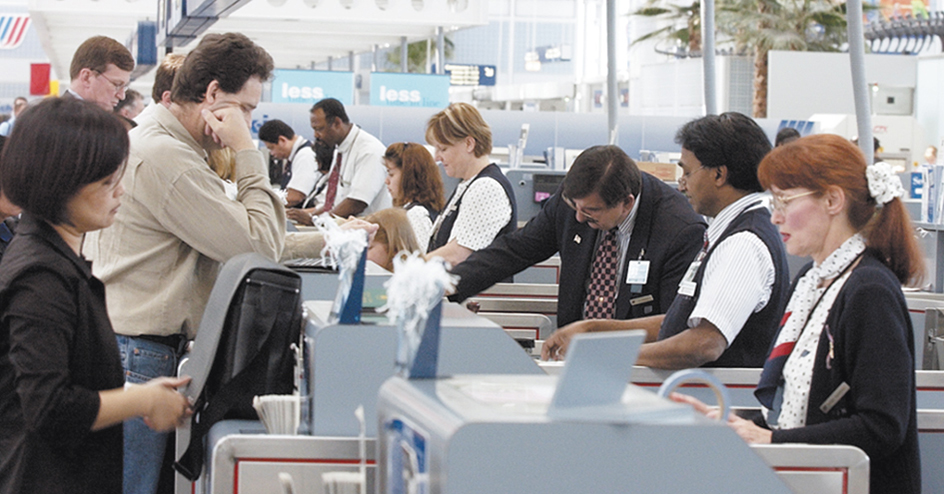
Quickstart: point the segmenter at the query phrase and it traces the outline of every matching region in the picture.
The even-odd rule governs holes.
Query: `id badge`
[[[690,265],[679,285],[678,293],[685,296],[694,297],[697,285],[694,281],[695,276],[701,264],[701,261],[693,261]]]
[[[650,264],[650,260],[637,260],[633,261],[629,261],[627,271],[626,284],[643,285],[647,283]]]

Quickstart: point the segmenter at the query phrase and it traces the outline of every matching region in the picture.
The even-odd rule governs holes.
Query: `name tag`
[[[823,403],[820,407],[820,409],[824,414],[828,414],[835,406],[839,401],[851,388],[846,382],[842,382],[834,391]]]
[[[628,262],[626,284],[634,284],[643,285],[647,283],[650,264],[650,260],[637,260]]]
[[[695,276],[701,264],[700,260],[691,263],[680,283],[678,293],[685,296],[692,297],[695,295],[697,285],[694,281]]]

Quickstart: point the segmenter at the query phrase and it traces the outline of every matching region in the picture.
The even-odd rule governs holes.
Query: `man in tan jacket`
[[[126,192],[113,227],[89,235],[85,242],[85,254],[94,261],[94,273],[105,283],[110,316],[119,341],[127,382],[142,382],[161,375],[174,375],[182,346],[194,336],[221,264],[239,253],[256,252],[274,260],[282,254],[286,220],[280,199],[269,187],[267,167],[250,134],[250,115],[261,99],[263,82],[270,77],[274,64],[269,54],[242,34],[208,34],[188,56],[174,78],[169,109],[157,104],[151,116],[130,132],[131,150],[122,184]],[[153,493],[157,486],[167,435],[154,433],[141,420],[125,424],[125,492]],[[221,180],[206,163],[207,153],[224,145],[237,153],[232,177],[238,189],[236,201],[227,197]]]

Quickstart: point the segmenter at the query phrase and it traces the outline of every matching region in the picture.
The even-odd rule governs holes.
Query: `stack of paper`
[[[366,484],[364,474],[360,472],[342,471],[336,471],[332,472],[326,472],[322,474],[322,484],[324,488],[324,494],[362,494],[362,487]]]
[[[263,396],[255,396],[253,400],[253,406],[266,430],[270,434],[296,435],[299,426],[300,416],[300,397],[296,395],[265,395]]]

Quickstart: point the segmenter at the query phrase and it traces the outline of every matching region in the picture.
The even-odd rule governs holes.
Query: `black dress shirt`
[[[94,432],[90,431],[100,409],[99,391],[123,387],[123,374],[116,340],[107,315],[103,283],[92,276],[89,264],[77,256],[51,226],[24,213],[15,237],[0,262],[0,493],[121,493],[123,439],[121,424]]]

